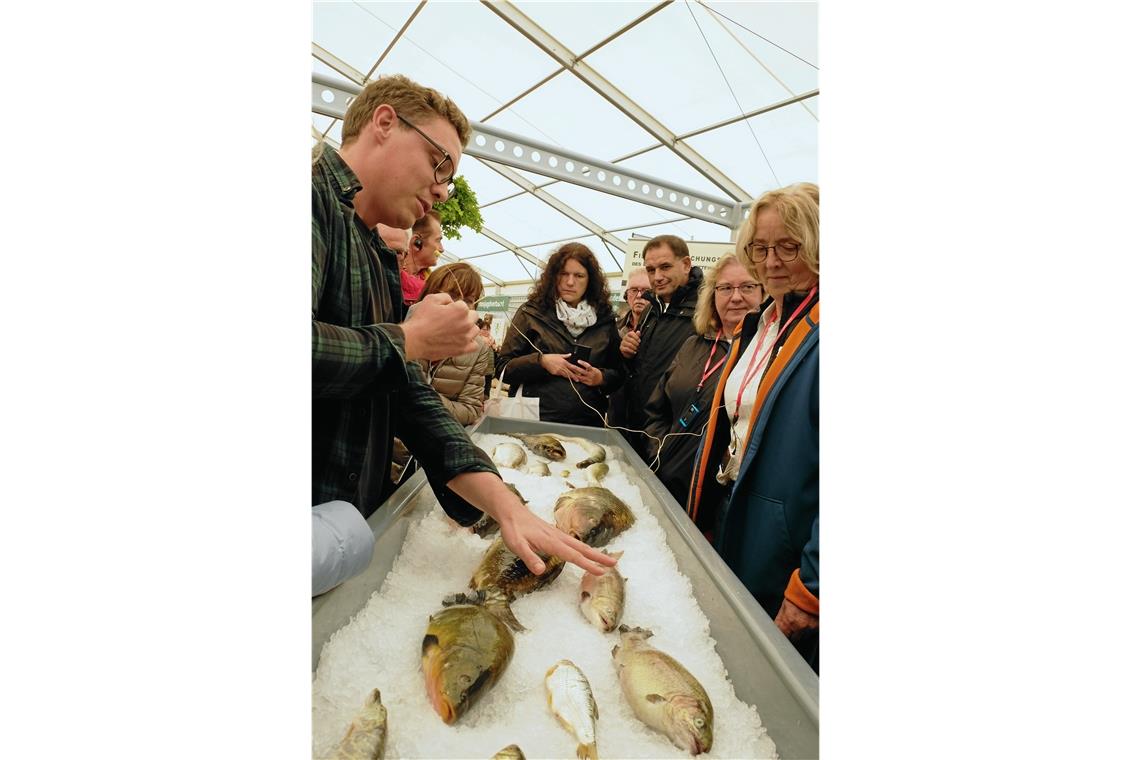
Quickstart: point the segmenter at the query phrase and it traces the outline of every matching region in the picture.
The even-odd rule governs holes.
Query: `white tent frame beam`
[[[426,4],[427,0],[421,0],[409,17],[398,31],[395,36],[376,61],[365,76],[364,82],[370,81],[373,75],[384,59],[401,38],[407,29]]]
[[[314,42],[312,44],[312,56],[318,60],[347,78],[359,85],[363,85],[365,81],[365,75],[346,62],[341,59]]]
[[[794,91],[769,67],[729,28],[719,16],[701,0],[697,0],[697,4],[701,6],[712,19],[759,65],[790,95],[795,95]],[[818,123],[818,117],[805,103],[801,103],[802,108]]]
[[[820,96],[819,88],[803,93],[773,104],[699,128],[678,136],[680,140],[699,135],[766,113],[815,97]],[[658,143],[643,148],[613,159],[611,163],[616,164],[659,148],[666,147]],[[482,204],[484,208],[517,197],[523,193],[514,193]],[[558,183],[561,180],[553,180],[536,186],[537,189],[543,189]]]
[[[686,215],[673,218],[641,224],[630,225],[619,228],[610,229],[604,231],[607,235],[611,233],[646,228],[685,221],[689,219]],[[527,244],[523,247],[530,249],[538,248],[558,243],[573,241],[593,237],[596,233],[583,232],[579,235],[568,237],[560,237],[555,239]],[[463,260],[468,261],[509,252],[505,247],[486,252],[468,256]],[[623,250],[626,243],[618,238]]]
[[[493,231],[484,225],[480,233],[499,244],[512,253],[541,268],[545,268],[545,262]]]
[[[589,219],[559,199],[538,188],[529,180],[520,174],[507,167],[496,162],[480,159],[482,163],[541,200],[589,231],[600,238],[609,242],[620,249],[624,246],[624,242],[617,238],[608,234],[604,228]]]
[[[581,54],[580,58],[584,58],[611,42],[670,4],[673,0],[666,0],[661,3],[599,42]],[[501,105],[481,120],[485,122],[507,109],[566,70],[560,67],[518,95]]]
[[[733,227],[739,222],[738,203],[700,191],[691,189],[613,164],[477,122],[471,122],[472,136],[465,153],[504,165],[576,184],[587,188],[724,226]]]
[[[704,176],[738,203],[750,200],[752,196],[694,149],[683,142],[658,120],[550,34],[507,0],[482,0],[483,4],[623,113]]]
[[[534,140],[478,122],[470,122],[472,136],[464,153],[539,174],[731,228],[738,225],[742,217],[741,204],[665,181],[587,156]],[[333,118],[342,119],[350,101],[359,93],[360,87],[315,72],[312,76],[312,111]]]

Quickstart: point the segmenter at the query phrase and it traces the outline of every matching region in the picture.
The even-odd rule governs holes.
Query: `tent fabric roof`
[[[730,201],[744,201],[772,188],[802,181],[817,181],[818,67],[816,3],[715,2],[680,0],[673,2],[516,2],[346,2],[314,2],[313,72],[347,83],[398,72],[446,93],[474,121]],[[611,241],[668,233],[690,240],[729,241],[731,228],[519,169],[512,169],[587,220],[592,230],[526,191],[491,167],[489,160],[466,155],[458,169],[479,197],[485,224],[496,238],[465,229],[460,240],[444,241],[447,254],[479,266],[490,284],[534,279],[538,267],[510,250],[514,246],[543,260],[561,243],[574,238],[590,246],[607,272],[621,272],[625,255]],[[339,144],[341,120],[313,112],[313,131]],[[742,196],[734,198],[709,177],[718,175]],[[681,138],[675,150],[664,143],[669,137]],[[566,66],[553,56],[563,50]],[[665,138],[650,131],[656,122]],[[608,231],[609,246],[597,235]]]

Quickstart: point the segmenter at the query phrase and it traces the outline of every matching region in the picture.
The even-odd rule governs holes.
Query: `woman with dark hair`
[[[504,381],[510,385],[514,396],[522,385],[522,396],[539,398],[540,420],[601,427],[608,396],[624,382],[618,334],[605,277],[593,253],[584,244],[573,242],[563,245],[550,256],[543,272],[508,327],[496,366],[496,374],[505,373]]]

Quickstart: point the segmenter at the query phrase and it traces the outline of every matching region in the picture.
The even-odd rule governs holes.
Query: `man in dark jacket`
[[[642,316],[640,329],[628,331],[619,348],[630,373],[626,391],[627,427],[643,431],[647,423],[645,411],[650,397],[661,377],[686,339],[697,332],[692,321],[703,276],[701,269],[692,265],[686,243],[675,235],[662,235],[649,240],[643,250],[643,258],[653,292],[648,298],[650,305]],[[633,435],[631,443],[642,457],[648,459],[647,440],[644,435]]]

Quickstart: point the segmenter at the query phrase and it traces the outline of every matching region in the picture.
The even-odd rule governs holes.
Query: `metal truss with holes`
[[[734,229],[739,225],[746,204],[728,200],[652,177],[609,162],[553,146],[478,122],[471,122],[472,136],[464,153],[484,160],[538,174]],[[314,73],[312,111],[341,120],[352,98],[363,88]]]

